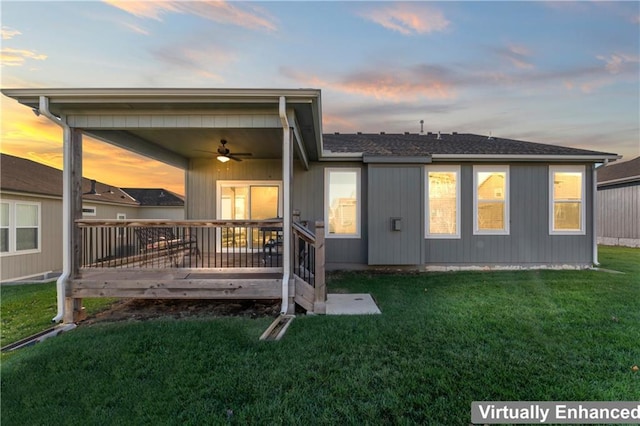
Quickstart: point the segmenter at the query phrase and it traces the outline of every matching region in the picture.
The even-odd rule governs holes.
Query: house
[[[136,210],[136,217],[140,219],[161,219],[184,220],[184,197],[171,191],[161,188],[119,188],[138,202],[138,207]]]
[[[597,229],[598,243],[608,245],[617,245],[633,247],[640,247],[640,156],[625,162],[612,164],[598,169],[597,198]]]
[[[63,259],[62,252],[62,223],[63,171],[26,159],[2,153],[0,159],[0,221],[2,225],[0,229],[0,281],[14,281],[38,277],[46,277],[62,270]],[[184,210],[182,198],[165,190],[166,197],[169,201],[170,207],[157,203],[160,207],[146,207],[153,204],[152,200],[145,198],[144,205],[122,189],[84,178],[82,182],[82,218],[105,219],[163,218],[182,219]],[[154,194],[161,192],[156,190],[141,190],[133,192],[137,195],[148,193]]]
[[[568,267],[585,268],[597,263],[595,228],[595,164],[618,159],[616,154],[469,134],[411,133],[397,134],[322,134],[321,91],[314,89],[5,89],[3,93],[64,127],[65,202],[70,213],[65,219],[65,275],[58,281],[59,305],[57,320],[72,321],[80,316],[82,297],[204,298],[281,298],[283,312],[292,312],[294,303],[314,312],[323,312],[325,299],[324,268],[409,267],[423,269]],[[186,221],[124,222],[127,235],[149,234],[149,241],[137,255],[104,261],[101,253],[84,256],[86,243],[80,236],[95,235],[101,227],[123,227],[123,223],[79,219],[81,206],[74,196],[74,177],[81,171],[82,135],[88,135],[185,170]]]

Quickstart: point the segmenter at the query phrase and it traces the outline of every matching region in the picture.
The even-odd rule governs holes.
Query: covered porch
[[[295,217],[292,199],[294,162],[298,169],[308,170],[310,161],[318,159],[322,151],[320,91],[308,89],[288,90],[239,89],[9,89],[2,92],[62,127],[64,161],[63,240],[64,270],[58,282],[58,314],[54,321],[75,322],[83,316],[82,299],[92,297],[223,299],[282,299],[282,313],[293,313],[295,302],[311,312],[324,313],[326,297],[324,278],[324,224],[313,218],[304,223]],[[82,218],[82,136],[88,136],[182,169],[185,173],[185,221],[147,220],[90,220]]]

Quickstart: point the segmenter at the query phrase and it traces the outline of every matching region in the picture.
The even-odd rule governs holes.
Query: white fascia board
[[[618,155],[544,155],[498,154],[432,154],[433,160],[446,161],[462,161],[460,160],[471,161],[493,162],[501,160],[525,162],[529,161],[540,162],[554,161],[555,162],[602,162],[605,160],[614,161],[622,157]]]
[[[6,190],[2,189],[0,193],[3,196],[16,196],[34,198],[50,199],[57,200],[62,200],[62,195],[47,195],[35,193]]]
[[[164,103],[209,102],[217,100],[235,103],[278,103],[281,96],[286,96],[288,103],[311,103],[320,97],[320,89],[213,89],[191,88],[170,89],[162,88],[66,88],[62,89],[42,88],[30,88],[26,89],[3,89],[2,94],[17,100],[21,103],[33,106],[38,104],[40,95],[50,99],[52,103],[62,104],[67,103],[98,103],[121,102],[134,103],[138,102],[151,103]]]
[[[324,150],[319,158],[319,161],[362,161],[364,154],[361,152],[346,152],[348,153],[336,152],[336,153],[326,150]]]

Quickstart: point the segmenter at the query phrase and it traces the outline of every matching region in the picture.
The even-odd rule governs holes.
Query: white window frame
[[[12,200],[2,199],[2,203],[6,203],[9,204],[9,211],[8,242],[9,246],[7,252],[0,252],[0,257],[41,253],[42,251],[42,207],[40,202],[36,202],[17,200]],[[16,223],[16,209],[17,205],[24,205],[37,206],[37,249],[17,250],[17,229],[22,228],[34,228],[32,227],[18,227]]]
[[[216,217],[218,220],[222,220],[222,188],[226,187],[245,186],[249,187],[256,186],[278,186],[277,218],[283,218],[283,182],[280,180],[222,180],[216,182]],[[222,248],[221,232],[216,232],[216,250],[220,251]],[[256,251],[260,249],[255,248],[252,250]]]
[[[461,169],[460,165],[427,165],[425,169],[425,238],[430,239],[461,239]],[[430,207],[429,202],[430,198],[429,185],[429,172],[434,172],[455,173],[456,179],[456,230],[454,234],[430,234]]]
[[[95,206],[83,205],[82,208],[82,213],[83,217],[86,216],[96,216],[97,212],[97,207]]]
[[[584,165],[551,165],[549,168],[549,235],[586,235],[586,170]],[[554,208],[556,201],[554,198],[554,179],[555,181],[554,174],[559,172],[560,173],[581,173],[581,179],[580,220],[580,229],[572,230],[555,230],[555,219]],[[557,200],[561,202],[568,200]]]
[[[510,167],[507,165],[473,165],[473,235],[510,235]],[[496,198],[495,201],[499,201],[504,203],[504,229],[500,230],[483,230],[479,229],[478,216],[478,174],[482,172],[492,172],[505,173],[505,192],[504,201]],[[485,201],[492,201],[490,200],[482,200]]]
[[[361,169],[352,167],[327,167],[324,171],[324,210],[325,232],[325,238],[338,239],[357,239],[361,238],[361,206],[362,202],[361,197]],[[356,232],[351,234],[333,234],[329,232],[329,213],[330,205],[329,182],[330,174],[333,172],[356,172]]]

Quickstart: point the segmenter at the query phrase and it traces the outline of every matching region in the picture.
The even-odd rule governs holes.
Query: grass
[[[0,348],[53,326],[51,319],[57,314],[56,295],[56,281],[47,283],[13,285],[0,287],[0,315],[1,319],[0,340]],[[112,303],[114,299],[87,299],[84,304],[87,312],[90,315],[104,309]]]
[[[472,400],[637,400],[640,395],[640,375],[630,369],[640,361],[640,249],[601,248],[602,267],[627,272],[623,275],[592,271],[467,272],[412,275],[340,274],[330,282],[330,291],[369,292],[375,297],[384,315],[344,317],[298,316],[281,342],[258,342],[258,337],[270,323],[270,319],[225,318],[115,323],[87,326],[17,353],[2,364],[2,424],[224,424],[469,424]]]

